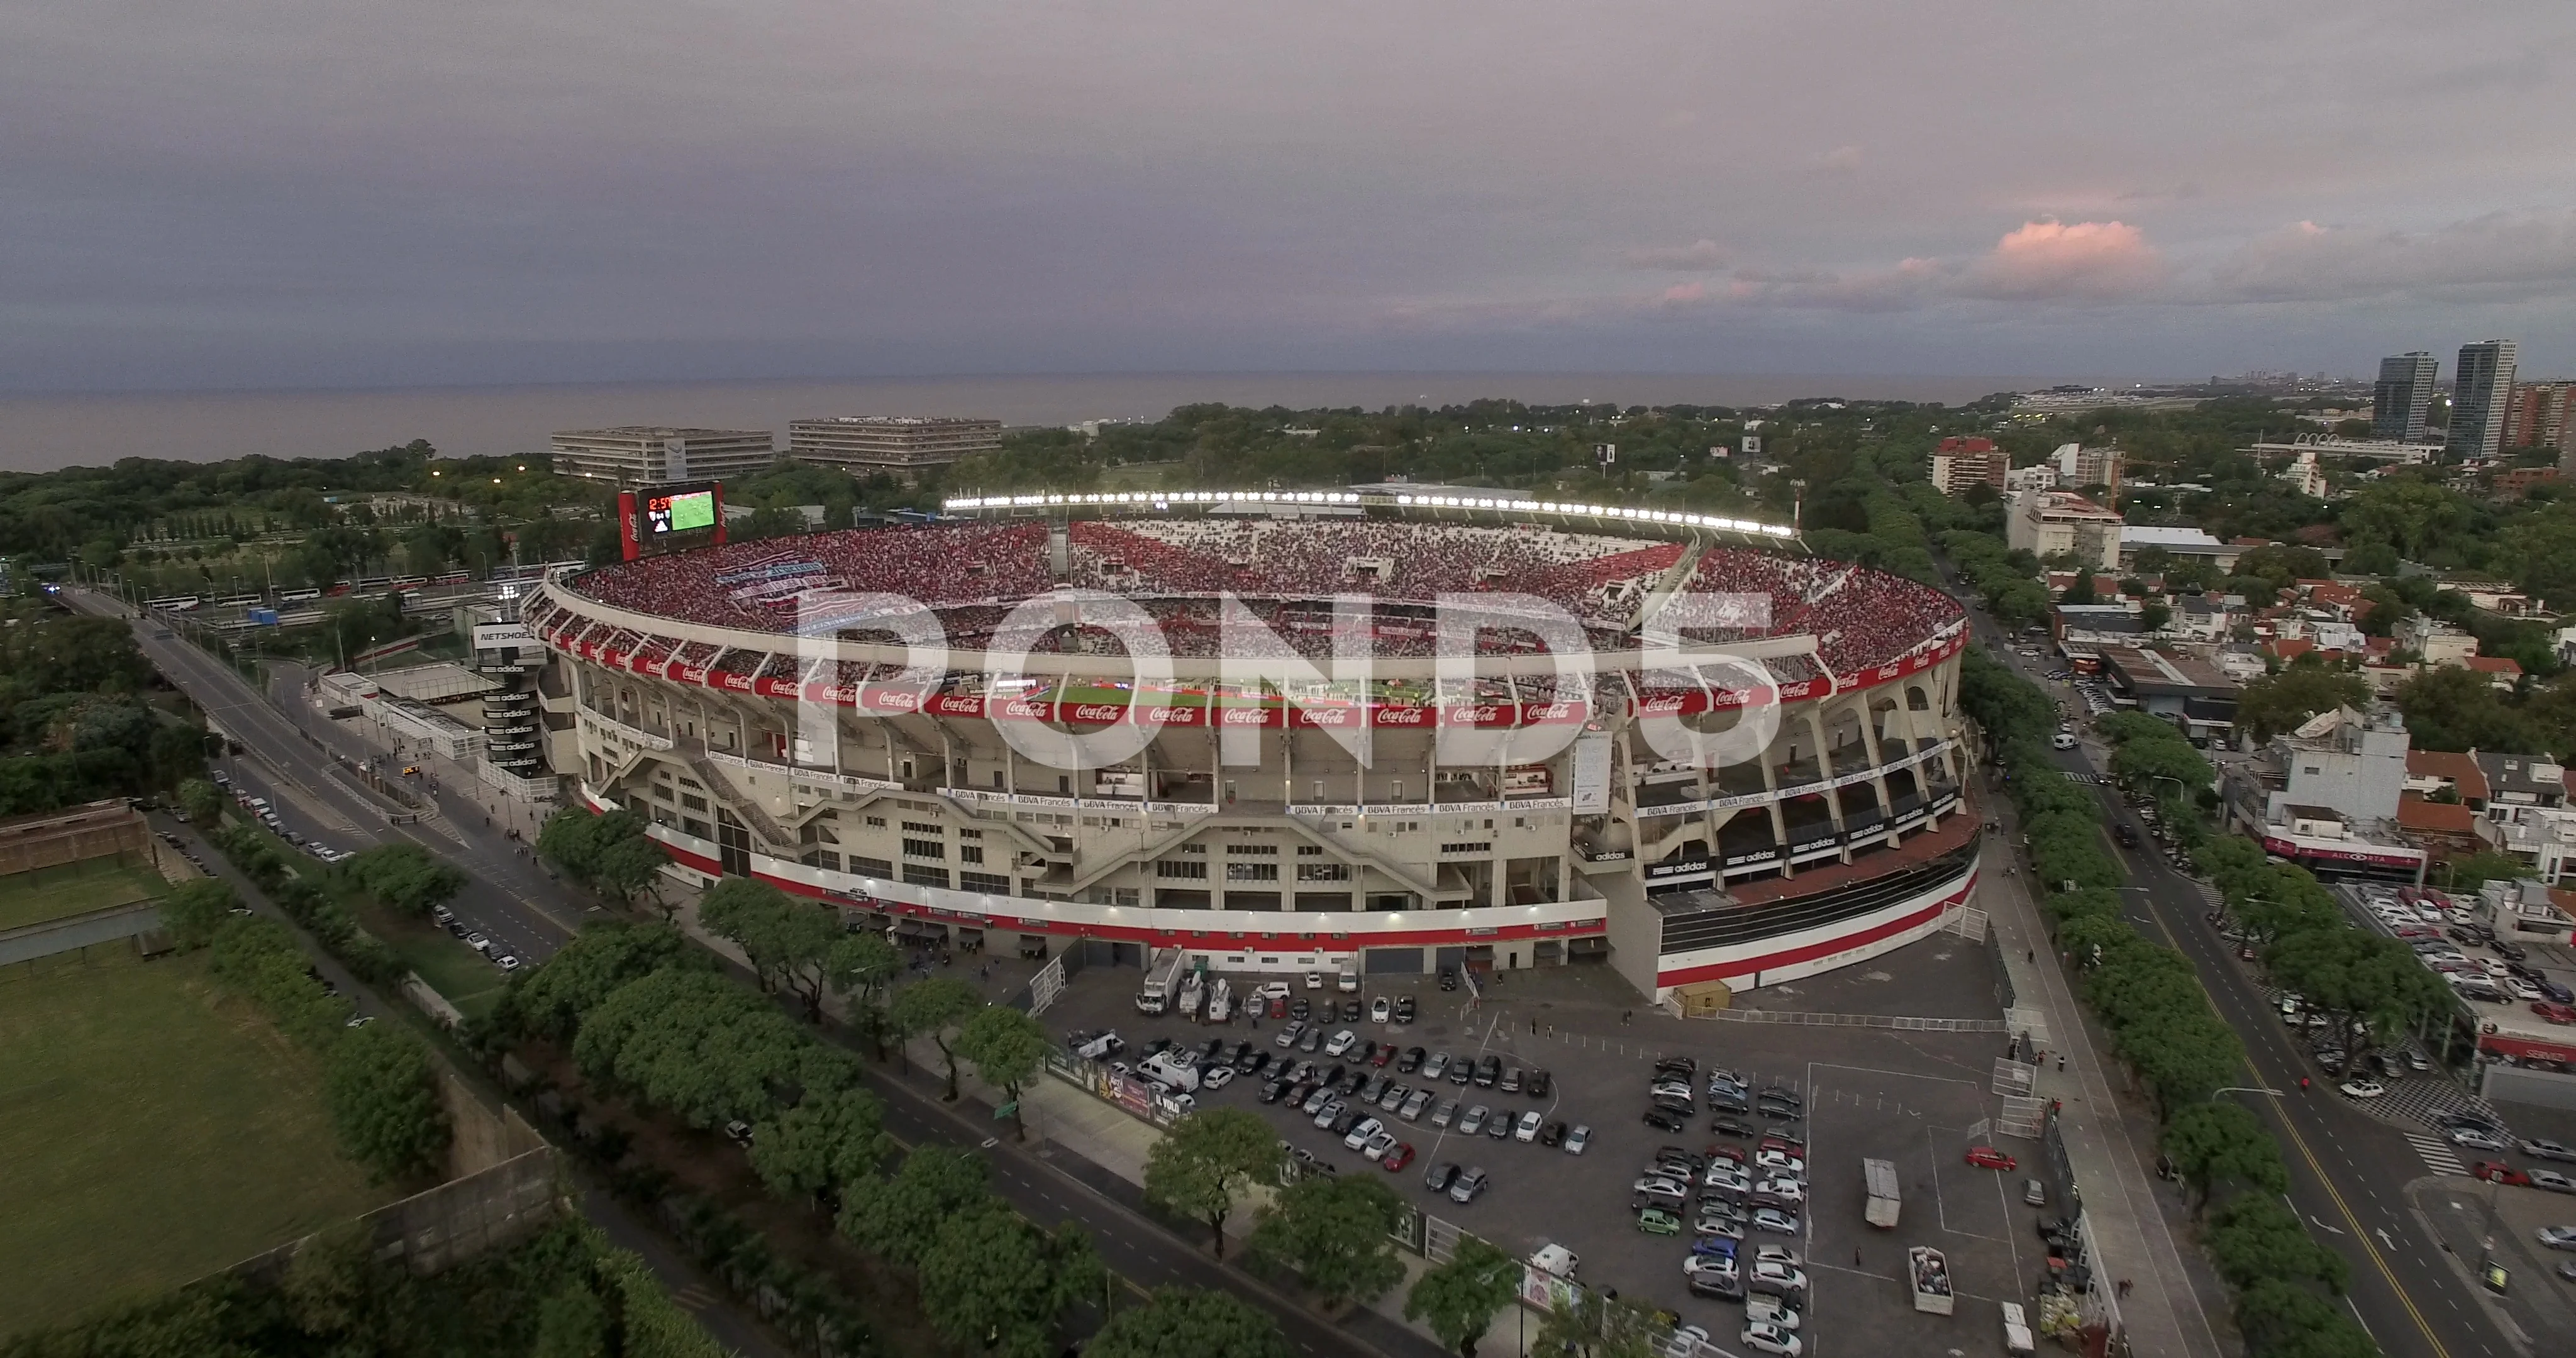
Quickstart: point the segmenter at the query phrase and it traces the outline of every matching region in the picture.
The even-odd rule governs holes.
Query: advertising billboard
[[[720,486],[712,480],[649,485],[620,493],[621,532],[626,560],[725,542],[723,499]]]

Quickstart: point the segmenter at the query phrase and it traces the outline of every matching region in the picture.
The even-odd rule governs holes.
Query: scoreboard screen
[[[725,541],[721,488],[715,481],[655,484],[620,493],[621,527],[626,559],[696,548]]]
[[[711,528],[718,517],[712,488],[649,496],[646,501],[646,532],[655,536]]]

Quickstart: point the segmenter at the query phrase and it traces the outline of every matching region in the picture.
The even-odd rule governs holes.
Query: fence
[[[1045,1063],[1047,1072],[1157,1128],[1168,1127],[1188,1110],[1176,1099],[1159,1094],[1148,1080],[1113,1070],[1108,1064],[1084,1060],[1061,1052],[1050,1052]]]
[[[0,932],[0,966],[12,965],[142,935],[160,927],[161,907],[156,900],[99,909]]]

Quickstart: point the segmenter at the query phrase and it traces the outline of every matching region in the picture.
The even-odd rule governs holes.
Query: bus
[[[398,591],[411,591],[420,589],[429,583],[427,577],[416,576],[393,578],[388,582],[392,588]]]
[[[471,574],[465,570],[456,570],[443,573],[435,577],[433,583],[440,585],[451,585],[469,583]]]
[[[145,600],[145,606],[148,610],[157,611],[182,612],[196,610],[202,606],[203,600],[200,596],[166,596],[161,598]]]
[[[288,591],[280,595],[280,603],[297,603],[314,601],[322,597],[322,590],[318,588],[305,589]]]
[[[217,607],[228,608],[248,608],[261,602],[262,596],[258,594],[248,594],[216,599],[214,602]]]

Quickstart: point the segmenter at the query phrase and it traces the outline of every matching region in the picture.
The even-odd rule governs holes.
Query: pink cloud
[[[1675,247],[1647,247],[1628,250],[1622,256],[1623,262],[1631,268],[1694,271],[1714,270],[1725,266],[1729,258],[1727,249],[1709,238],[1702,238],[1688,245]]]
[[[2164,275],[2163,259],[2136,227],[2117,221],[2066,223],[2051,219],[2030,221],[2003,236],[1994,249],[1970,270],[1964,291],[1970,295],[2008,300],[2107,300],[2133,296],[2156,284]]]

